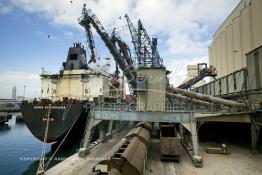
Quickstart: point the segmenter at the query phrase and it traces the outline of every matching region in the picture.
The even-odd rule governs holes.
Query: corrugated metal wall
[[[245,54],[249,52],[262,45],[262,0],[242,0],[238,6],[234,10],[213,36],[213,42],[209,49],[209,64],[215,66],[218,72],[218,77],[221,77],[242,68],[246,67],[246,58]]]
[[[239,96],[238,95],[243,97],[243,94],[246,94],[253,104],[257,103],[257,104],[262,102],[262,94],[258,93],[262,90],[262,46],[261,46],[246,54],[246,61],[247,67],[243,69],[239,70],[217,79],[202,86],[198,87],[194,89],[196,92],[213,95],[214,96],[226,96],[229,98],[233,98],[232,94],[236,95],[235,97]]]
[[[147,90],[144,92],[138,92],[137,97],[137,110],[140,111],[165,111],[165,106],[166,86],[166,70],[164,69],[156,69],[146,68],[144,69],[139,69],[137,72],[137,76],[140,77],[144,77],[147,81]]]
[[[249,76],[248,83],[248,88],[251,89],[261,89],[262,87],[262,47],[255,49],[254,51],[247,54],[247,59],[248,75]]]

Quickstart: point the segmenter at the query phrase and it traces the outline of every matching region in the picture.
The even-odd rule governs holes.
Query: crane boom
[[[120,52],[116,47],[114,43],[115,42],[112,42],[109,35],[95,14],[94,15],[90,9],[88,9],[87,11],[86,6],[85,3],[82,11],[82,15],[79,19],[78,17],[79,24],[85,28],[87,31],[90,24],[92,24],[92,25],[109,50],[112,55],[122,71],[123,71],[123,73],[126,77],[132,88],[135,88],[136,84],[135,76],[136,72],[132,71],[126,62],[122,57],[121,53]]]
[[[139,45],[138,39],[137,35],[138,37],[138,32],[136,28],[135,28],[128,15],[126,13],[124,17],[126,18],[127,22],[131,37],[133,45],[134,45],[134,48],[138,62],[139,66],[141,63],[140,52],[141,52],[140,48],[141,48]]]
[[[90,48],[91,52],[90,59],[88,63],[91,64],[89,63],[93,62],[95,63],[96,61],[95,56],[95,52],[94,50],[95,46],[92,33],[91,29],[91,25],[90,24],[86,24],[86,33],[88,41],[88,47]]]
[[[152,40],[151,40],[144,27],[140,19],[138,22],[138,28],[136,29],[132,23],[128,15],[126,13],[125,18],[126,18],[130,33],[131,34],[132,42],[134,46],[138,62],[138,67],[155,67],[155,68],[159,67],[163,67],[162,61],[163,63],[163,61],[159,54],[157,47],[157,38],[152,38]]]
[[[132,61],[130,50],[127,44],[123,41],[122,40],[119,34],[116,33],[115,29],[114,29],[111,36],[111,41],[116,42],[120,50],[120,52],[125,60],[127,64],[131,70],[131,71],[135,71],[134,65],[133,63],[133,59]]]

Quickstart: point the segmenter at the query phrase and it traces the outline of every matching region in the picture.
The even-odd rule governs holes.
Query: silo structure
[[[209,49],[209,64],[213,66],[217,69],[218,73],[218,78],[226,75],[240,69],[247,67],[246,58],[246,54],[259,47],[262,45],[262,7],[262,0],[242,0],[213,35],[213,41]]]

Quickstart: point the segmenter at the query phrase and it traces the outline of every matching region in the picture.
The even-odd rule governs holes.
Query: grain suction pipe
[[[168,90],[176,94],[179,94],[187,96],[191,98],[195,98],[200,100],[210,102],[222,104],[227,106],[236,107],[245,107],[247,106],[243,103],[240,103],[235,101],[223,99],[222,98],[214,97],[209,95],[197,93],[192,91],[188,91],[183,89],[172,87],[171,86]]]

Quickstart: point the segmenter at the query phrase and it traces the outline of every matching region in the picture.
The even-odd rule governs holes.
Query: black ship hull
[[[79,102],[75,103],[69,102],[65,102],[58,104],[53,102],[49,108],[49,104],[31,103],[23,102],[21,105],[21,111],[25,122],[31,133],[39,140],[44,141],[46,126],[48,117],[48,113],[50,112],[49,119],[49,124],[47,138],[47,143],[61,141],[70,129],[72,127],[71,131],[67,138],[67,139],[73,140],[78,138],[82,138],[84,130],[89,109],[87,109],[85,103]]]

